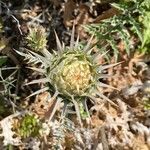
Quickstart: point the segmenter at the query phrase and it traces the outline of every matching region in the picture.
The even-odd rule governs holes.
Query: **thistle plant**
[[[31,136],[35,137],[33,136],[37,136],[39,135],[39,131],[41,128],[39,121],[35,116],[30,114],[27,114],[19,121],[18,126],[18,132],[21,137],[26,138]]]
[[[35,51],[39,51],[46,48],[47,41],[46,38],[46,34],[45,29],[41,26],[36,25],[33,27],[29,27],[29,33],[27,37],[26,38],[28,45],[31,49]]]
[[[42,82],[43,83],[47,83],[44,88],[31,94],[29,97],[40,93],[48,90],[50,92],[55,94],[51,99],[55,102],[55,106],[61,102],[63,102],[66,104],[73,104],[75,107],[75,109],[81,125],[80,108],[80,104],[83,103],[84,109],[89,115],[88,111],[86,101],[89,97],[93,102],[98,103],[99,101],[97,98],[99,97],[108,101],[112,104],[115,105],[112,101],[101,93],[100,88],[105,87],[112,87],[99,81],[99,79],[106,78],[110,75],[104,74],[104,70],[117,65],[119,63],[107,65],[104,66],[99,64],[99,59],[106,54],[101,55],[101,54],[92,52],[91,42],[93,38],[91,37],[86,46],[82,47],[79,41],[79,35],[76,41],[74,41],[74,27],[73,27],[70,44],[70,46],[66,46],[60,42],[60,41],[56,33],[57,51],[53,51],[53,53],[51,53],[46,50],[40,54],[38,54],[32,51],[27,50],[27,53],[17,52],[23,56],[31,62],[35,64],[40,63],[41,68],[33,67],[29,68],[36,71],[44,75],[44,78],[32,81],[26,85]],[[56,111],[56,108],[53,109]]]

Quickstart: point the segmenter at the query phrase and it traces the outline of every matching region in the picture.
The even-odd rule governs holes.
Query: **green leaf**
[[[129,18],[129,22],[132,26],[133,30],[134,29],[140,40],[141,41],[142,41],[142,37],[141,30],[139,23],[130,15],[128,16]]]
[[[118,52],[119,54],[117,46],[115,45],[117,45],[115,41],[112,37],[109,37],[109,39],[107,39],[107,41],[110,45],[114,51],[114,55],[116,62],[118,59]]]

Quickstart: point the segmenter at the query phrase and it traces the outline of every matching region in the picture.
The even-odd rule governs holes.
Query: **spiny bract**
[[[29,97],[40,93],[48,90],[54,93],[55,90],[54,96],[52,99],[56,101],[62,100],[64,99],[69,101],[74,104],[79,120],[81,120],[80,115],[80,110],[79,103],[86,102],[87,96],[93,101],[97,102],[96,96],[101,98],[105,99],[111,103],[114,104],[114,103],[101,93],[100,90],[101,87],[111,87],[99,81],[98,79],[110,77],[106,74],[103,74],[103,70],[114,66],[118,64],[107,65],[103,66],[99,64],[99,58],[103,57],[106,54],[93,53],[91,45],[92,37],[88,42],[86,46],[82,46],[79,42],[79,35],[76,41],[74,41],[74,27],[73,27],[70,44],[70,46],[64,46],[59,40],[58,36],[56,35],[57,51],[53,51],[52,55],[48,50],[40,51],[41,55],[32,51],[27,51],[28,53],[17,52],[22,55],[31,62],[35,64],[40,63],[42,68],[30,67],[30,68],[41,73],[45,76],[43,79],[35,80],[26,84],[33,84],[41,82],[48,83],[46,87],[37,91],[29,96]],[[88,107],[84,104],[86,112]]]

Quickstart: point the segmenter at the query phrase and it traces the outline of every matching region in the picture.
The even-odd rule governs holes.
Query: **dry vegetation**
[[[0,0],[0,97],[0,150],[81,150],[85,149],[90,150],[150,150],[150,4],[149,0],[115,0],[37,0]],[[68,96],[64,91],[63,83],[59,75],[59,67],[55,66],[58,74],[54,73],[57,76],[58,93],[50,83],[46,84],[45,83],[42,67],[47,71],[47,69],[44,65],[49,62],[48,55],[55,54],[52,58],[57,60],[57,50],[62,48],[60,45],[59,40],[67,46],[70,45],[73,25],[75,28],[75,39],[81,42],[76,42],[80,49],[84,49],[88,42],[92,47],[91,53],[87,56],[96,54],[98,52],[101,56],[105,53],[104,57],[97,57],[98,64],[102,65],[104,64],[108,65],[117,64],[107,69],[104,73],[109,74],[99,79],[99,83],[104,83],[109,86],[104,85],[99,87],[97,95],[93,98],[92,93],[83,94],[82,91],[78,92],[77,101],[73,96],[70,103]],[[74,91],[73,85],[70,78],[68,82]],[[82,74],[88,75],[89,73],[87,68]],[[87,95],[86,99],[81,104],[81,99]],[[69,85],[64,88],[70,94],[68,89]],[[40,61],[45,57],[44,64]],[[67,74],[64,80],[68,80]],[[84,65],[77,62],[77,65]],[[30,84],[33,80],[35,84]],[[76,72],[78,69],[73,68]],[[76,63],[71,64],[76,66]]]

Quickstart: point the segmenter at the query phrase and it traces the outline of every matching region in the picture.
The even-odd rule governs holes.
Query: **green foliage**
[[[86,119],[88,117],[88,113],[85,111],[85,107],[84,107],[82,102],[79,102],[80,116],[81,114],[82,119]]]
[[[117,60],[119,54],[117,46],[117,42],[121,40],[122,41],[124,42],[126,52],[129,56],[132,47],[131,43],[131,35],[136,35],[139,39],[144,45],[148,43],[150,29],[149,24],[149,13],[146,13],[144,27],[145,25],[144,34],[143,36],[142,33],[142,26],[138,19],[138,16],[144,16],[145,14],[145,9],[150,7],[149,5],[150,1],[146,0],[144,2],[141,0],[123,0],[117,3],[112,3],[111,5],[116,8],[120,11],[120,14],[107,19],[103,20],[98,24],[86,25],[85,28],[90,34],[94,34],[95,36],[98,40],[98,47],[100,47],[100,51],[106,51],[109,47],[110,45],[113,50],[115,59]],[[109,45],[107,46],[104,50],[105,45]],[[144,41],[143,39],[144,36]]]
[[[141,2],[141,7],[143,10],[144,11],[150,11],[150,1],[149,0],[145,0],[143,1],[141,0],[142,3]]]
[[[142,45],[140,49],[141,49],[141,51],[145,53],[146,52],[150,53],[150,12],[147,12],[144,17],[143,20],[144,29],[143,32],[143,38]]]
[[[34,137],[39,135],[39,131],[41,128],[40,123],[36,117],[34,115],[26,114],[22,119],[21,121],[20,119],[19,125],[18,132],[21,137],[26,138],[31,136]]]
[[[150,53],[150,1],[146,0],[141,4],[141,5],[143,12],[142,10],[143,14],[139,17],[139,21],[142,23],[143,27],[143,37],[142,44],[140,48],[141,52],[144,53]]]

